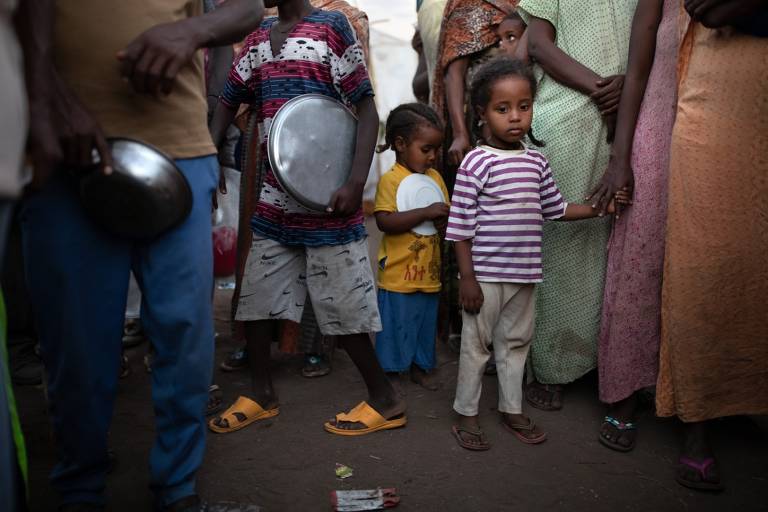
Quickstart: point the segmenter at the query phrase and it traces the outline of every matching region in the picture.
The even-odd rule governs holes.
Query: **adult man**
[[[107,435],[114,403],[129,271],[133,270],[143,294],[143,325],[155,349],[152,374],[157,438],[150,457],[151,481],[158,511],[222,510],[202,504],[195,494],[195,475],[204,455],[204,410],[208,395],[213,356],[212,295],[211,198],[218,179],[218,168],[207,127],[203,64],[199,48],[233,43],[258,24],[264,8],[258,0],[229,0],[223,7],[203,16],[200,0],[106,0],[57,1],[54,10],[50,0],[38,19],[40,32],[52,26],[55,69],[50,69],[48,103],[56,129],[31,127],[33,144],[54,150],[36,152],[35,169],[41,190],[26,201],[22,217],[29,289],[37,315],[40,341],[47,371],[52,420],[60,457],[51,477],[53,487],[61,494],[63,510],[102,510],[107,464]],[[193,198],[192,212],[180,226],[147,243],[134,243],[116,237],[94,225],[78,201],[75,173],[91,164],[94,147],[101,155],[100,173],[111,174],[111,160],[104,136],[127,136],[150,143],[172,156],[189,183]],[[57,140],[61,140],[62,168],[55,171]]]

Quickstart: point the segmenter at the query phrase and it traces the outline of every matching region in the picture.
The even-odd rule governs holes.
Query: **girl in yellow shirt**
[[[426,105],[413,103],[398,106],[389,115],[386,125],[385,144],[379,147],[379,152],[390,148],[396,152],[396,163],[380,180],[377,189],[374,212],[378,228],[384,233],[378,256],[378,301],[383,329],[376,337],[376,351],[382,368],[393,377],[408,370],[413,381],[430,390],[438,389],[431,373],[435,366],[435,344],[440,283],[440,237],[444,234],[449,210],[448,193],[440,174],[432,168],[443,141],[443,127],[436,113]]]

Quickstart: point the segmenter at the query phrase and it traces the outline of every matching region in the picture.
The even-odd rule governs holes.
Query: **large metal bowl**
[[[125,138],[109,138],[108,142],[112,150],[113,174],[107,175],[94,171],[81,178],[80,189],[82,204],[92,219],[110,232],[124,238],[142,240],[155,238],[183,222],[190,213],[192,205],[192,193],[186,178],[171,159],[159,150],[142,142]]]
[[[268,133],[268,156],[273,173],[283,189],[304,207],[318,211],[325,211],[333,193],[345,183],[350,175],[354,156],[357,128],[357,120],[353,113],[338,100],[319,94],[306,94],[295,97],[284,104],[275,115]]]

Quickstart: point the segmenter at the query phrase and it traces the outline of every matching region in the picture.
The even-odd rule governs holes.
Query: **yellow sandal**
[[[258,403],[244,396],[240,396],[234,404],[218,417],[210,420],[208,424],[209,429],[216,433],[229,433],[237,431],[257,421],[271,418],[279,414],[279,407],[267,410],[263,409]],[[226,420],[228,427],[218,426],[215,422],[222,419]]]
[[[399,428],[405,426],[407,422],[406,416],[404,414],[392,419],[388,420],[383,417],[366,402],[364,400],[347,413],[340,413],[336,415],[336,423],[340,422],[359,423],[365,425],[365,428],[359,429],[346,429],[340,428],[329,422],[324,423],[325,430],[331,433],[343,436],[357,436],[364,435],[383,430]]]

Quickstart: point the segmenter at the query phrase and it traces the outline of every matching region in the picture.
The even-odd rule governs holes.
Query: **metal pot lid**
[[[113,161],[113,173],[107,176],[95,171],[83,176],[79,184],[82,204],[92,220],[114,234],[128,239],[152,239],[180,224],[186,219],[192,209],[192,193],[186,178],[171,159],[158,149],[138,141],[125,138],[109,138],[108,142],[111,149]]]
[[[320,94],[306,94],[291,99],[280,108],[273,119],[268,136],[268,156],[273,173],[283,189],[303,206],[316,211],[325,211],[333,193],[345,183],[350,175],[355,149],[357,129],[357,120],[353,113],[341,102]]]

